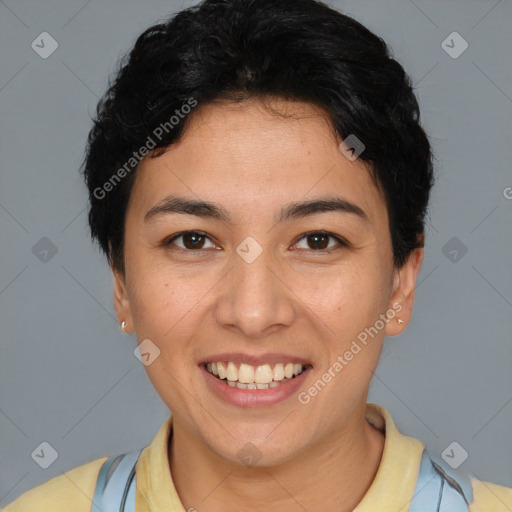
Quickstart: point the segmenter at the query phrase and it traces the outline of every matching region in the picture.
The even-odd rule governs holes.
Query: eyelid
[[[350,247],[350,243],[347,240],[340,236],[328,231],[319,229],[321,230],[315,230],[309,231],[301,235],[299,239],[293,244],[296,245],[301,241],[309,236],[316,234],[320,234],[332,238],[337,241],[340,246],[345,247]],[[318,250],[308,249],[297,249],[300,250],[304,250],[309,252],[318,253],[328,253],[339,248],[340,247],[332,247],[329,249]]]
[[[165,247],[170,246],[177,239],[186,235],[191,234],[196,234],[202,236],[207,239],[213,244],[216,245],[215,243],[207,233],[199,230],[189,230],[185,231],[179,232],[164,240],[162,244]],[[200,253],[205,251],[207,249],[190,250],[192,249],[185,249],[178,247],[175,249],[186,252],[191,252]]]

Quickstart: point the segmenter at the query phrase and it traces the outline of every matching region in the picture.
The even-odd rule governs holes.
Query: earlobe
[[[400,269],[395,271],[392,296],[389,305],[389,309],[395,312],[396,316],[387,323],[386,330],[386,335],[393,336],[400,334],[405,330],[411,318],[414,301],[416,282],[422,262],[424,252],[423,247],[413,250],[406,262]],[[396,304],[400,304],[400,310],[398,311]]]
[[[113,282],[113,293],[114,305],[116,312],[119,326],[124,333],[129,333],[133,331],[133,323],[130,302],[125,282],[125,278],[124,275],[117,271],[112,270]]]

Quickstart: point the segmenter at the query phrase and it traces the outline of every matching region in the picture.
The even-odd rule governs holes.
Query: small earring
[[[403,324],[404,322],[402,319],[398,318],[397,317],[397,321],[399,325]]]
[[[124,332],[126,327],[126,322],[124,321],[122,321],[120,325],[122,331]]]

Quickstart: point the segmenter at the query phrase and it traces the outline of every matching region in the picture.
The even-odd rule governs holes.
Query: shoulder
[[[512,512],[512,488],[501,486],[493,483],[482,481],[472,477],[467,473],[457,471],[453,469],[435,453],[425,450],[422,457],[416,488],[409,512],[425,512],[425,510],[436,510],[440,512]]]
[[[470,506],[470,512],[510,512],[512,509],[512,488],[499,485],[488,482],[472,479],[472,484],[474,499]]]
[[[1,512],[60,512],[69,511],[71,506],[74,512],[90,512],[97,479],[100,470],[107,457],[102,457],[66,472],[24,493],[4,508]]]

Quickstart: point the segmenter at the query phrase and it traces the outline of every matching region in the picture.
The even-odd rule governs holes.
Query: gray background
[[[169,412],[149,383],[142,365],[134,356],[135,337],[122,335],[116,323],[111,299],[111,277],[105,261],[89,240],[86,222],[86,191],[78,172],[94,109],[122,52],[130,48],[143,29],[192,2],[165,1],[5,0],[0,3],[0,166],[0,230],[2,253],[0,268],[1,377],[0,397],[1,465],[0,505],[6,505],[24,491],[70,469],[107,454],[135,449],[149,443]],[[370,391],[370,400],[388,408],[402,432],[420,439],[439,454],[455,440],[470,454],[459,470],[512,487],[512,199],[511,147],[512,83],[511,45],[512,1],[357,0],[329,3],[355,17],[386,40],[413,79],[422,109],[423,122],[437,157],[438,182],[433,195],[424,264],[418,281],[415,315],[405,334],[388,339]],[[49,32],[60,46],[48,59],[42,59],[30,45],[43,30]],[[453,31],[458,31],[470,46],[455,60],[444,51],[440,43]],[[58,459],[47,469],[40,468],[30,455],[45,440],[58,452]],[[45,254],[43,236],[51,240],[58,252]]]

